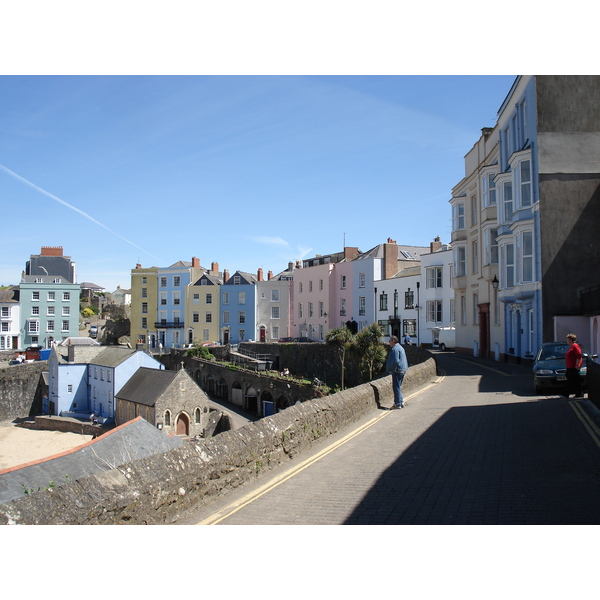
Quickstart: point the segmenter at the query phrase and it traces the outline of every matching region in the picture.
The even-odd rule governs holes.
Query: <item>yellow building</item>
[[[142,343],[145,349],[159,346],[155,324],[157,317],[158,295],[158,267],[142,268],[141,264],[137,264],[135,268],[131,270],[131,323],[130,327],[132,344]]]
[[[220,309],[220,287],[223,282],[222,275],[219,271],[219,265],[213,262],[210,270],[203,274],[189,286],[186,304],[185,324],[186,328],[186,344],[201,344],[214,342],[219,343],[220,339],[219,321]]]

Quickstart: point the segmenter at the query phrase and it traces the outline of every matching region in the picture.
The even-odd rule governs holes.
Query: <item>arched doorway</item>
[[[185,413],[181,413],[178,417],[176,427],[176,431],[177,435],[185,436],[189,436],[190,423],[189,418]]]
[[[256,389],[251,387],[246,391],[245,398],[245,410],[253,414],[258,415],[258,395]]]
[[[266,340],[266,328],[265,326],[261,326],[259,332],[259,340],[264,343]]]

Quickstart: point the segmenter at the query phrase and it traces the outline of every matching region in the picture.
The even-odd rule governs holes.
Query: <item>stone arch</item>
[[[189,417],[185,412],[181,412],[177,417],[176,428],[176,434],[183,436],[189,436],[190,428],[190,421]]]
[[[246,391],[244,400],[245,410],[253,414],[258,414],[259,410],[258,403],[258,394],[256,390],[253,386],[249,386]]]
[[[218,383],[217,390],[217,396],[222,397],[220,398],[228,399],[228,386],[226,380],[222,377]]]
[[[236,405],[243,407],[244,405],[244,396],[242,387],[240,383],[236,381],[232,384],[231,389],[231,402]]]
[[[194,423],[198,425],[199,424],[201,424],[202,414],[202,412],[200,408],[198,407],[196,407],[194,413]]]
[[[287,408],[290,406],[289,400],[283,394],[276,399],[276,408],[280,410]]]
[[[168,410],[166,410],[164,414],[164,424],[166,427],[170,427],[172,423],[171,422],[171,412]]]

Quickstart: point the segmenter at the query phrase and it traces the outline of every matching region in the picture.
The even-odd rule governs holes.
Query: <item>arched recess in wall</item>
[[[258,393],[254,387],[250,386],[247,390],[245,396],[245,410],[253,414],[258,414]]]
[[[244,406],[244,396],[242,388],[240,382],[234,382],[231,387],[231,402],[236,405],[240,406]]]
[[[226,380],[223,378],[220,379],[217,389],[217,396],[226,399],[228,399],[228,388]]]
[[[177,419],[176,428],[176,435],[189,436],[190,424],[190,420],[187,414],[182,412],[178,415]]]

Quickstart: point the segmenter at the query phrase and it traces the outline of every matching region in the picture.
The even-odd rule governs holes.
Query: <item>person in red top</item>
[[[565,356],[566,360],[567,398],[573,393],[577,399],[583,396],[582,391],[580,375],[579,371],[582,365],[583,359],[582,351],[576,340],[577,338],[575,334],[571,333],[567,335],[567,341],[570,347]]]

